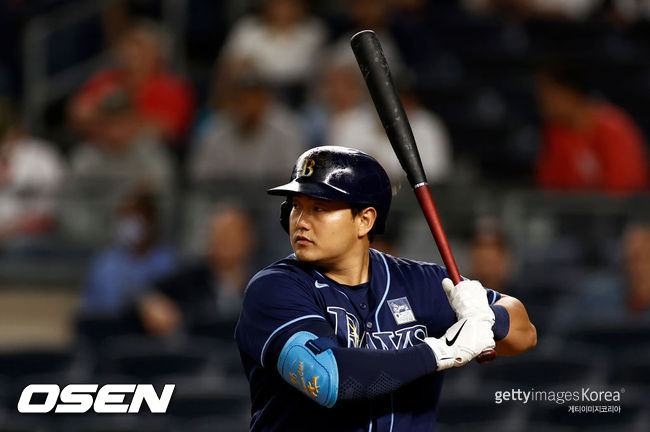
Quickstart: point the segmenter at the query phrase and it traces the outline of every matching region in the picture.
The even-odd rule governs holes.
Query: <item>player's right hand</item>
[[[483,351],[487,349],[496,347],[490,321],[467,318],[458,321],[448,329],[444,336],[440,338],[427,337],[424,341],[432,350],[436,359],[438,371],[453,367],[457,367],[462,366],[469,362]]]

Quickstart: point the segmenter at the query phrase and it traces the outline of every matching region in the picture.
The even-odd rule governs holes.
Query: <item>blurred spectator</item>
[[[648,171],[647,150],[640,131],[631,118],[619,108],[604,101],[592,100],[587,94],[583,78],[579,70],[571,64],[558,62],[548,65],[540,71],[537,77],[537,91],[543,123],[543,146],[537,162],[537,182],[542,187],[552,189],[575,190],[595,190],[617,192],[647,189]]]
[[[391,14],[391,30],[404,61],[414,74],[418,89],[432,89],[456,85],[464,78],[465,73],[453,48],[449,49],[438,33],[446,31],[440,28],[440,23],[455,18],[457,14],[455,2],[432,2],[428,0],[391,0],[394,10]]]
[[[96,139],[97,134],[101,134],[102,120],[97,114],[97,105],[101,103],[107,93],[113,92],[116,88],[125,89],[133,103],[135,110],[141,117],[141,121],[162,135],[165,140],[177,145],[184,145],[185,136],[191,123],[194,110],[194,97],[192,89],[184,79],[171,73],[167,65],[170,56],[171,44],[167,34],[154,23],[142,21],[125,30],[117,40],[113,50],[116,66],[98,72],[86,82],[72,100],[70,107],[71,122],[88,139]]]
[[[356,33],[363,30],[371,29],[376,33],[379,39],[387,61],[390,67],[393,77],[401,79],[404,68],[399,48],[390,31],[390,14],[392,10],[391,0],[352,0],[345,3],[345,7],[344,12],[349,23],[349,31],[339,38],[331,48],[335,52],[343,58],[347,58],[354,62],[354,55],[350,48],[350,39]]]
[[[627,228],[623,241],[623,255],[624,261],[623,266],[627,290],[626,297],[626,304],[628,312],[632,316],[644,315],[650,318],[650,225],[637,225]]]
[[[600,323],[641,320],[650,320],[650,225],[646,223],[636,223],[630,225],[626,228],[621,240],[621,267],[614,272],[603,270],[591,272],[581,284],[578,280],[578,288],[564,309],[568,319],[572,322],[581,320]]]
[[[421,105],[415,93],[411,88],[402,86],[399,90],[400,95],[413,132],[429,183],[437,183],[445,180],[452,170],[452,154],[449,135],[445,125],[439,117]],[[373,126],[368,125],[368,134],[362,133],[357,144],[353,146],[374,155],[394,180],[404,178],[404,174],[384,131],[375,113],[373,117]]]
[[[336,130],[340,128],[339,123],[347,123],[345,119],[350,118],[349,122],[353,123],[355,119],[361,116],[363,103],[367,101],[364,97],[363,83],[354,59],[346,55],[340,55],[336,52],[330,52],[323,63],[324,65],[318,80],[318,85],[315,90],[315,98],[303,108],[303,118],[309,142],[310,147],[330,144],[335,145],[335,140],[330,137],[340,135]]]
[[[7,99],[0,99],[0,242],[16,237],[35,236],[47,233],[53,228],[55,215],[57,208],[57,194],[66,174],[66,167],[62,157],[54,146],[47,142],[30,136],[23,128],[15,113],[13,105]]]
[[[511,280],[512,274],[512,260],[510,251],[505,237],[497,225],[495,221],[486,219],[479,221],[470,243],[469,256],[469,268],[468,274],[471,279],[480,281],[484,286],[495,290],[505,294],[512,294]]]
[[[166,190],[173,181],[173,173],[171,161],[165,149],[153,135],[142,125],[139,114],[135,110],[127,93],[118,88],[103,97],[96,108],[98,112],[94,115],[98,127],[93,141],[80,144],[73,152],[71,158],[73,173],[76,182],[98,181],[112,187],[123,187],[127,188],[146,183],[158,191]]]
[[[234,321],[238,316],[245,287],[254,270],[251,266],[255,245],[252,220],[245,211],[237,207],[228,206],[218,208],[211,217],[207,259],[194,265],[185,267],[173,275],[158,282],[155,288],[140,299],[138,307],[141,322],[146,331],[153,335],[164,335],[177,331],[182,322],[187,328],[196,323],[218,321]]]
[[[307,13],[308,2],[301,0],[262,0],[257,14],[244,16],[234,26],[224,45],[221,61],[226,62],[244,58],[249,60],[260,75],[272,88],[280,90],[280,94],[288,96],[285,100],[293,105],[300,102],[302,91],[314,72],[320,50],[326,39],[326,29],[322,23]]]
[[[243,180],[268,177],[281,177],[286,175],[287,161],[294,159],[304,150],[304,137],[298,120],[290,111],[275,100],[266,82],[255,71],[249,71],[234,75],[230,85],[218,84],[228,90],[221,97],[220,104],[223,110],[221,113],[213,112],[195,136],[188,162],[189,177],[195,181],[226,180]]]
[[[581,20],[587,18],[596,11],[603,1],[601,0],[497,0],[463,0],[462,3],[466,10],[472,13],[479,14],[497,13],[511,15],[517,15],[523,18],[545,18],[558,19]]]
[[[325,136],[324,143],[328,145],[336,145],[360,149],[376,158],[387,171],[393,182],[397,183],[404,178],[403,171],[389,143],[384,130],[373,107],[367,103],[368,99],[364,91],[362,80],[356,64],[349,62],[347,58],[334,54],[325,69],[320,97],[322,106],[311,107],[307,112],[309,123],[308,129],[316,145],[320,143],[319,135]],[[451,169],[451,151],[447,131],[439,118],[420,105],[413,91],[403,85],[400,92],[418,146],[428,180],[433,183],[443,180]]]
[[[346,12],[353,26],[353,31],[359,31],[367,29],[371,29],[376,32],[383,33],[388,31],[390,16],[392,9],[391,0],[353,0],[347,3]]]
[[[610,5],[611,12],[615,14],[616,22],[620,24],[633,24],[642,21],[648,21],[650,18],[650,0],[611,0]]]
[[[91,316],[115,318],[124,312],[130,303],[153,284],[156,280],[174,271],[177,267],[177,255],[170,247],[163,244],[160,238],[159,215],[154,194],[144,189],[137,189],[126,196],[117,210],[115,222],[113,244],[98,254],[91,264],[83,289],[81,304],[81,316]]]

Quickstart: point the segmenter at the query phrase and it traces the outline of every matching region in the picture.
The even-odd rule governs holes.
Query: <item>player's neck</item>
[[[355,286],[369,281],[369,249],[367,248],[359,253],[349,254],[334,265],[324,270],[324,275],[338,283],[351,286]]]

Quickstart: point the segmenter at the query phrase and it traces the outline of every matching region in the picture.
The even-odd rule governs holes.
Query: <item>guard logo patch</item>
[[[398,325],[414,322],[416,319],[406,296],[401,298],[393,299],[387,301],[389,307],[393,315],[395,320]]]

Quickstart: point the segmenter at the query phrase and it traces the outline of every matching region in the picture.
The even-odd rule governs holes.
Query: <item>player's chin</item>
[[[298,245],[294,244],[293,247],[295,256],[299,261],[308,262],[313,262],[318,261],[319,255],[317,251],[305,245]]]

